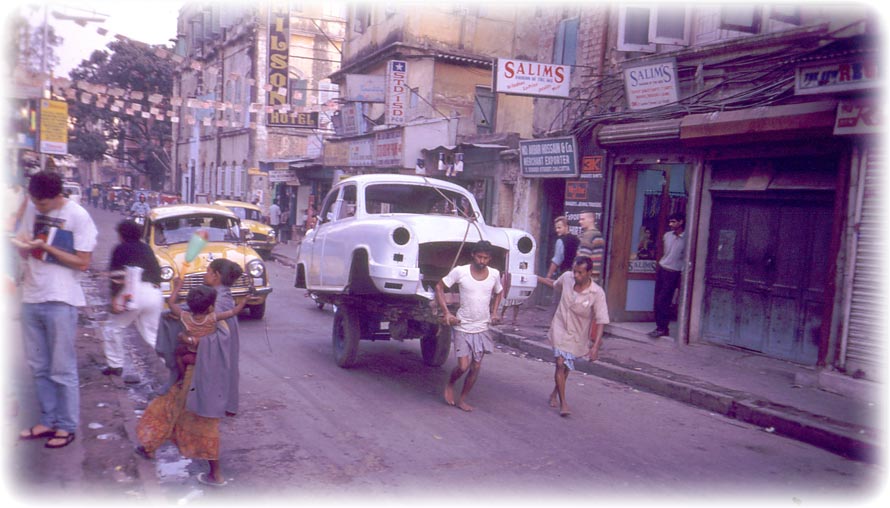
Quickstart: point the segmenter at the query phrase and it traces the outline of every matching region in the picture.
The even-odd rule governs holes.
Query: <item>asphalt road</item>
[[[203,462],[183,460],[172,445],[161,449],[156,463],[140,466],[141,482],[157,486],[140,493],[182,503],[194,499],[257,503],[287,499],[359,502],[387,499],[451,502],[522,503],[568,499],[595,502],[721,503],[752,500],[799,504],[868,501],[885,475],[882,467],[849,460],[805,444],[768,433],[762,429],[595,377],[574,373],[569,377],[568,398],[574,413],[565,419],[547,404],[553,381],[553,365],[504,348],[484,358],[482,373],[468,401],[477,408],[470,414],[443,403],[442,386],[455,362],[453,356],[439,369],[423,365],[418,340],[362,343],[357,367],[342,370],[333,363],[331,348],[332,309],[319,310],[303,291],[293,288],[293,269],[274,261],[267,262],[274,286],[263,321],[241,318],[241,406],[237,416],[222,421],[222,468],[230,484],[222,489],[209,489],[194,482],[195,472],[207,470]],[[99,211],[96,216],[102,231],[111,231],[118,216]],[[137,408],[152,394],[132,388],[128,393]],[[138,344],[130,348],[137,364],[144,364],[147,351]],[[104,235],[101,242],[115,242],[114,235]]]

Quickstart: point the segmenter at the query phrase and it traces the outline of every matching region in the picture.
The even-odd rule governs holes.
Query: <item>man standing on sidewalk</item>
[[[605,253],[605,241],[602,234],[599,230],[596,225],[595,215],[593,211],[584,211],[580,213],[579,222],[582,231],[579,237],[579,246],[576,254],[590,257],[593,263],[593,281],[602,287],[603,282],[603,269]]]
[[[656,265],[656,279],[654,299],[654,306],[656,329],[649,333],[650,337],[668,336],[673,298],[675,292],[679,286],[682,272],[685,264],[685,215],[681,213],[672,213],[668,219],[668,225],[671,230],[663,235],[663,255]]]
[[[75,344],[79,306],[85,306],[86,300],[78,275],[89,267],[92,253],[97,243],[98,231],[88,212],[81,206],[64,197],[62,176],[49,171],[41,171],[31,177],[28,187],[31,201],[27,206],[16,237],[17,245],[26,249],[21,318],[24,329],[25,353],[34,378],[41,415],[39,423],[20,433],[19,438],[24,440],[49,438],[44,445],[48,448],[61,448],[73,442],[79,422],[79,381]]]
[[[503,291],[499,271],[488,266],[493,248],[490,242],[483,240],[472,247],[472,263],[453,268],[436,286],[436,299],[443,313],[446,325],[452,326],[452,339],[458,364],[451,373],[444,391],[444,398],[449,405],[455,405],[465,411],[472,411],[473,407],[466,403],[466,398],[473,386],[481,369],[481,364],[484,354],[495,350],[489,334],[489,324],[496,324],[499,320],[497,313]],[[443,289],[458,284],[460,291],[460,306],[456,316],[452,315],[448,308]],[[459,398],[455,401],[454,394],[455,384],[465,373],[467,374]]]
[[[281,210],[278,204],[278,200],[274,200],[271,205],[269,211],[269,222],[275,233],[277,241],[280,243],[282,242],[280,225],[281,223]]]

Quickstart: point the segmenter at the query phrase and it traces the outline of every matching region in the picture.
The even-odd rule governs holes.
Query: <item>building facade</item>
[[[887,331],[880,313],[879,254],[887,243],[877,232],[881,210],[876,198],[881,177],[878,135],[882,130],[877,92],[880,62],[874,13],[867,9],[769,5],[735,6],[673,5],[630,6],[612,5],[561,13],[551,32],[569,25],[578,42],[576,68],[590,69],[589,78],[573,80],[574,104],[567,107],[552,99],[535,100],[535,136],[572,135],[578,140],[580,157],[597,161],[603,184],[601,224],[607,238],[606,289],[613,321],[652,321],[655,269],[669,213],[686,213],[687,260],[676,302],[678,340],[683,343],[703,342],[736,347],[819,368],[826,377],[837,374],[879,381],[885,365]],[[532,189],[554,214],[565,209],[577,181],[571,178],[542,183]]]
[[[186,202],[210,202],[216,199],[258,200],[266,209],[276,199],[287,212],[289,225],[303,223],[298,209],[305,208],[314,190],[311,177],[305,183],[297,177],[296,167],[320,157],[322,141],[330,129],[330,114],[337,89],[325,78],[339,66],[344,20],[338,8],[314,3],[294,5],[284,2],[253,6],[230,4],[194,4],[184,7],[180,14],[177,54],[181,56],[174,93],[179,99],[177,121],[174,126],[176,180]]]

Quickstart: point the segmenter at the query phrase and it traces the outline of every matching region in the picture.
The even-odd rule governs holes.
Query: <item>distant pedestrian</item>
[[[472,260],[471,264],[454,267],[436,286],[436,299],[444,316],[445,324],[452,327],[452,339],[458,364],[451,372],[444,391],[445,401],[450,405],[455,405],[465,411],[472,411],[473,407],[466,403],[466,399],[479,375],[484,354],[494,350],[488,326],[497,323],[500,319],[497,313],[503,290],[499,270],[488,266],[493,250],[492,244],[484,240],[475,244],[471,250]],[[445,298],[444,289],[455,285],[459,286],[460,305],[456,316],[451,314]],[[456,382],[466,373],[460,396],[455,400],[454,390]]]
[[[48,448],[61,448],[73,442],[79,422],[79,381],[75,341],[77,333],[78,307],[84,306],[86,302],[79,274],[89,268],[92,254],[97,242],[98,231],[88,212],[80,205],[64,197],[62,178],[55,172],[41,171],[31,176],[28,186],[31,202],[27,204],[22,220],[16,235],[17,245],[25,246],[21,253],[26,255],[21,293],[21,319],[26,359],[31,369],[40,410],[40,422],[20,433],[18,438],[26,440],[48,438],[44,445]],[[60,247],[62,238],[70,239],[70,250]],[[49,233],[58,241],[47,243]]]
[[[538,277],[538,281],[557,290],[559,295],[559,303],[548,333],[556,363],[554,378],[555,385],[550,397],[550,407],[556,407],[558,402],[561,416],[568,416],[570,411],[566,398],[566,385],[569,372],[575,369],[574,360],[586,356],[591,362],[597,359],[604,331],[604,325],[609,323],[608,310],[604,291],[593,281],[592,262],[589,257],[579,256],[574,261],[571,272],[565,272],[555,281],[549,278]]]
[[[270,225],[275,232],[276,237],[279,242],[282,242],[280,226],[281,224],[281,209],[278,204],[278,200],[274,200],[269,210],[269,221]]]
[[[593,263],[593,279],[598,285],[602,286],[603,282],[603,270],[605,254],[605,239],[596,224],[595,214],[592,210],[582,211],[579,217],[579,221],[582,231],[579,237],[579,244],[577,255],[582,255],[590,257]]]
[[[663,254],[656,266],[656,279],[653,305],[655,314],[656,328],[647,335],[651,337],[670,336],[669,325],[671,319],[674,294],[679,287],[682,273],[685,263],[685,215],[681,213],[672,213],[668,219],[669,231],[663,235]]]
[[[151,248],[141,240],[142,227],[130,220],[126,220],[119,223],[117,227],[120,243],[113,249],[108,271],[119,276],[112,278],[111,287],[112,314],[109,324],[104,331],[104,352],[108,366],[101,372],[105,375],[122,375],[124,360],[123,332],[130,324],[134,324],[142,339],[154,350],[156,345],[159,321],[163,308],[163,295],[160,288],[161,278],[161,268]],[[129,288],[132,294],[125,296],[123,277],[127,267],[138,267],[141,271],[141,276],[135,287]]]

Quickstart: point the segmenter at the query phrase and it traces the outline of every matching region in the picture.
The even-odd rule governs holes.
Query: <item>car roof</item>
[[[216,200],[213,204],[228,207],[235,207],[253,209],[259,211],[263,211],[260,207],[254,204],[235,200]]]
[[[449,181],[431,177],[415,175],[389,174],[367,174],[363,175],[356,175],[345,178],[336,184],[337,187],[349,182],[354,182],[361,186],[372,184],[388,183],[393,184],[429,185],[437,187],[449,189],[462,194],[470,194],[467,189]]]
[[[238,219],[237,215],[228,208],[221,206],[209,204],[178,204],[174,205],[167,205],[153,208],[150,213],[151,220],[162,220],[167,218],[183,216],[196,215],[204,213],[216,215],[221,215],[232,218]]]

